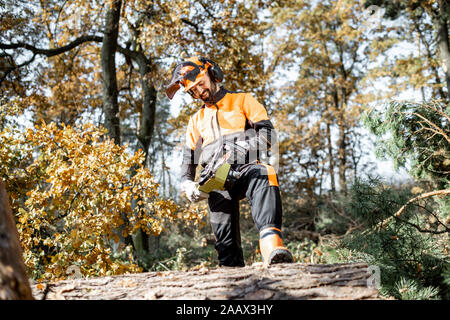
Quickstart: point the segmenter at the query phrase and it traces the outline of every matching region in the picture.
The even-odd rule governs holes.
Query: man
[[[171,81],[165,92],[171,100],[181,85],[195,99],[200,99],[205,103],[189,120],[183,157],[181,189],[192,203],[207,198],[210,211],[210,220],[216,240],[216,248],[220,266],[244,266],[239,225],[239,200],[247,198],[251,206],[252,216],[260,235],[260,251],[265,265],[294,261],[290,251],[283,246],[281,234],[282,214],[281,200],[277,177],[274,168],[259,162],[260,152],[267,152],[275,138],[274,129],[265,109],[251,94],[231,92],[218,85],[223,79],[223,73],[219,66],[211,60],[203,57],[192,57],[177,65],[173,72]],[[234,183],[226,186],[225,190],[214,190],[207,194],[198,189],[198,184],[194,182],[196,165],[201,164],[203,168],[215,158],[218,153],[226,152],[231,144],[241,150],[240,157],[236,151],[231,166],[235,175]]]

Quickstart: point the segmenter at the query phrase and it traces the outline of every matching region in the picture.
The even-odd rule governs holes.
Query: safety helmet
[[[188,92],[208,73],[214,82],[221,82],[223,79],[223,73],[218,64],[211,60],[200,56],[201,57],[192,57],[176,65],[173,71],[170,83],[169,84],[166,89],[166,94],[171,100],[182,84],[184,88],[184,92]]]

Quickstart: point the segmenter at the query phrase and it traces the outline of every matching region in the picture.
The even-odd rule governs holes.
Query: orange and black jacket
[[[261,146],[265,145],[269,149],[275,138],[274,128],[268,117],[266,109],[249,93],[233,92],[220,88],[213,98],[214,103],[205,103],[194,115],[190,117],[186,134],[186,143],[183,150],[182,181],[187,180],[193,181],[195,177],[195,169],[197,164],[201,164],[203,167],[211,161],[215,153],[222,149],[225,140],[235,141],[242,140],[246,140],[252,146],[256,141],[261,151]]]

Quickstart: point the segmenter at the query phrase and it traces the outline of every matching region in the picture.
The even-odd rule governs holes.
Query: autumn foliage
[[[115,145],[105,134],[105,130],[88,123],[74,127],[43,122],[33,128],[29,128],[21,132],[10,126],[4,127],[0,133],[0,168],[1,176],[6,179],[12,201],[13,210],[17,213],[17,225],[24,251],[24,259],[34,276],[39,278],[59,278],[67,276],[67,269],[73,265],[78,266],[83,275],[108,275],[140,270],[131,257],[120,259],[115,258],[120,250],[131,254],[129,248],[117,248],[121,236],[125,238],[140,229],[149,234],[159,234],[164,228],[164,222],[175,218],[176,206],[173,201],[161,199],[158,194],[158,185],[149,171],[142,166],[143,154],[142,150],[130,155],[124,146]],[[14,107],[2,106],[3,115],[8,107],[11,112]]]

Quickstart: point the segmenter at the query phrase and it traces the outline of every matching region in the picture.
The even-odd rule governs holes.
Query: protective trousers
[[[216,240],[215,248],[218,254],[219,266],[245,266],[244,261],[240,235],[239,218],[239,200],[246,197],[251,207],[252,216],[255,224],[259,232],[271,227],[277,229],[281,229],[282,219],[282,209],[280,193],[278,186],[277,176],[273,167],[266,165],[254,163],[243,165],[238,169],[241,173],[239,178],[233,186],[231,190],[225,191],[211,191],[208,201],[210,213],[210,221]]]

